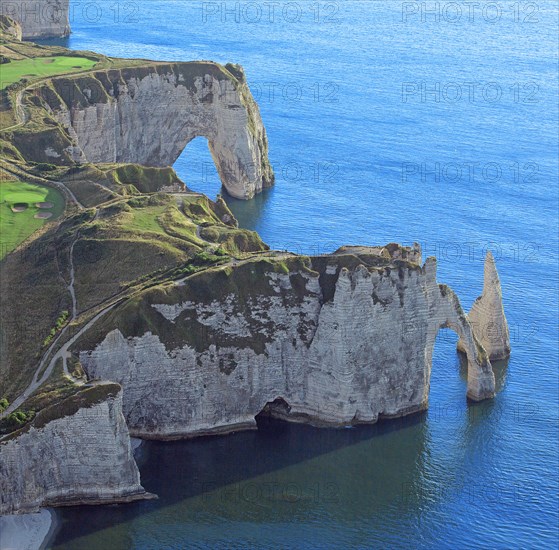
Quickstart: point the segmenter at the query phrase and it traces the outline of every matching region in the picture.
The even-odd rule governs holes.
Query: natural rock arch
[[[467,397],[475,401],[481,400],[493,397],[495,393],[495,378],[487,352],[479,342],[470,323],[460,304],[458,297],[447,285],[435,284],[435,277],[436,263],[434,259],[428,259],[426,263],[427,281],[433,314],[430,321],[425,352],[426,384],[424,397],[427,402],[429,392],[433,353],[436,337],[440,329],[448,328],[454,331],[458,336],[463,345],[463,350],[466,354],[468,367],[467,384]]]
[[[263,410],[276,418],[319,425],[340,426],[375,422],[380,418],[393,418],[427,409],[433,351],[437,333],[443,326],[453,329],[464,342],[468,361],[468,398],[477,401],[493,397],[496,385],[490,362],[454,292],[436,281],[436,260],[429,257],[422,267],[420,250],[399,248],[390,253],[389,249],[346,249],[329,257],[312,257],[303,262],[295,257],[249,261],[228,271],[227,281],[237,292],[220,294],[220,273],[206,273],[184,285],[170,301],[160,296],[145,297],[152,306],[141,309],[145,328],[121,331],[122,317],[133,314],[134,309],[114,310],[95,343],[76,351],[84,369],[90,377],[117,381],[124,387],[124,413],[133,435],[150,438],[177,438],[256,427],[256,418]],[[202,321],[204,338],[191,341],[186,337]],[[198,285],[216,290],[209,299],[199,300]],[[234,368],[220,368],[222,360]]]
[[[249,199],[274,183],[274,175],[268,160],[268,141],[258,108],[249,89],[241,66],[229,64],[225,66],[210,62],[186,63],[152,63],[145,66],[94,72],[81,76],[54,78],[51,86],[46,85],[31,93],[42,99],[46,108],[67,130],[71,145],[65,140],[49,140],[49,148],[45,151],[51,162],[134,163],[149,166],[172,166],[188,144],[197,137],[206,138],[222,183],[231,196],[241,199]]]

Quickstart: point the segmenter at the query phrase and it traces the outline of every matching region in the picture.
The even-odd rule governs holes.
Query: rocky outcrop
[[[0,14],[9,17],[21,24],[23,39],[29,39],[59,37],[64,37],[70,35],[69,12],[69,6],[70,0],[9,0],[1,2]]]
[[[84,389],[79,394],[40,412],[30,424],[0,440],[0,514],[35,511],[41,506],[126,502],[151,496],[141,487],[139,472],[132,455],[129,433],[122,412],[122,393],[118,384],[104,383]]]
[[[98,327],[74,348],[89,376],[117,380],[124,388],[124,413],[132,435],[148,438],[175,438],[222,432],[255,426],[255,416],[264,410],[275,416],[320,425],[340,425],[375,422],[382,417],[397,417],[427,408],[432,358],[435,336],[441,327],[453,328],[463,340],[468,358],[468,396],[476,401],[493,396],[495,383],[491,365],[483,346],[478,342],[454,292],[436,282],[436,260],[430,257],[422,267],[418,249],[373,249],[344,249],[336,255],[312,258],[277,256],[218,268],[188,278],[185,283],[147,291],[142,298],[113,309]]]
[[[27,94],[26,99],[35,106],[39,103],[68,131],[68,136],[45,139],[31,148],[21,144],[20,151],[29,150],[34,160],[52,162],[135,163],[150,166],[171,166],[191,140],[199,136],[206,138],[222,182],[230,195],[242,199],[249,199],[274,182],[273,172],[268,160],[268,142],[258,108],[250,92],[242,68],[237,65],[222,66],[212,62],[170,63],[146,63],[145,66],[117,70],[99,71],[70,78],[57,78]],[[29,134],[23,134],[22,139],[29,140]]]
[[[505,315],[502,300],[502,293],[500,281],[492,253],[488,251],[486,255],[484,270],[484,285],[482,295],[476,299],[467,317],[478,340],[487,352],[490,360],[501,360],[510,357],[510,338],[508,325]],[[463,341],[459,339],[458,346],[459,351],[465,352],[465,346]]]
[[[19,23],[10,17],[4,15],[0,15],[0,36],[3,34],[10,40],[22,41],[22,29]]]

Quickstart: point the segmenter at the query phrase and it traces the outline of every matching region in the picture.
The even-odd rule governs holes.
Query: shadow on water
[[[306,535],[291,526],[287,531],[281,527],[302,518],[303,525],[334,537],[339,533],[354,533],[352,526],[357,525],[366,530],[367,544],[397,543],[404,527],[412,537],[425,535],[419,527],[429,514],[435,514],[450,493],[455,499],[472,498],[471,484],[482,465],[473,461],[474,477],[469,468],[473,448],[484,448],[483,457],[487,456],[500,428],[499,400],[467,404],[464,396],[467,368],[464,355],[456,354],[456,385],[449,384],[449,369],[435,369],[436,387],[428,412],[349,429],[327,429],[288,423],[262,416],[257,417],[258,429],[229,435],[170,442],[144,442],[137,459],[143,486],[159,496],[158,500],[119,505],[63,508],[58,511],[59,525],[50,547],[58,549],[183,548],[187,545],[208,548],[227,548],[235,540],[241,540],[244,547],[273,547],[280,539],[285,547],[300,547]],[[498,391],[503,387],[508,362],[494,364]],[[336,544],[343,545],[349,542],[336,539]],[[454,340],[446,347],[455,348]]]
[[[266,212],[273,195],[275,187],[265,189],[251,200],[247,201],[236,199],[230,196],[224,188],[222,188],[222,195],[225,201],[239,223],[240,228],[251,230],[259,232],[261,221],[266,218]]]
[[[66,48],[70,48],[70,37],[63,38],[59,38],[37,39],[33,39],[33,42],[43,46],[58,46]]]
[[[276,521],[284,515],[287,521],[297,509],[322,506],[343,521],[351,521],[360,515],[376,522],[390,508],[399,507],[403,513],[416,507],[420,492],[413,490],[414,482],[420,475],[418,471],[419,457],[423,454],[426,436],[425,412],[407,417],[349,429],[324,429],[267,419],[259,420],[259,429],[230,435],[171,442],[145,442],[138,460],[144,488],[159,495],[159,500],[120,505],[88,507],[80,506],[60,509],[58,515],[61,520],[51,548],[83,548],[84,538],[107,529],[104,544],[110,544],[112,548],[125,548],[132,544],[130,532],[138,529],[117,529],[121,525],[155,515],[148,523],[158,523],[157,517],[173,518],[184,526],[207,520],[206,515],[241,520],[248,515],[252,521],[264,522],[272,516]],[[87,548],[95,548],[88,541]]]

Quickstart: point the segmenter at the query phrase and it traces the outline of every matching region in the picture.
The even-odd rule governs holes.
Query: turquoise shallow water
[[[243,226],[256,229],[272,247],[310,253],[329,252],[344,244],[422,243],[425,254],[439,257],[439,280],[453,286],[467,309],[482,289],[484,252],[489,246],[496,256],[512,338],[512,359],[495,367],[500,392],[492,402],[469,406],[465,400],[465,369],[455,351],[455,336],[442,330],[436,346],[428,414],[411,419],[351,430],[318,430],[298,425],[191,442],[149,443],[142,449],[142,478],[147,489],[161,495],[158,501],[108,508],[70,508],[62,511],[54,548],[402,548],[549,548],[558,545],[558,171],[557,4],[553,2],[483,2],[472,13],[466,2],[439,2],[439,15],[423,12],[437,3],[392,1],[278,2],[272,19],[266,2],[229,2],[155,0],[135,3],[97,2],[97,12],[76,7],[69,47],[96,50],[110,55],[172,60],[209,59],[243,64],[266,125],[278,184],[250,203],[227,199]],[[214,197],[221,190],[204,139],[197,139],[186,148],[175,167],[190,187]]]

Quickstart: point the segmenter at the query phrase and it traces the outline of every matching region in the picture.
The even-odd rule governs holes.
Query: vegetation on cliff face
[[[286,292],[284,298],[287,302],[291,300],[303,300],[307,293],[304,276],[318,276],[310,267],[310,258],[292,255],[280,255],[254,254],[249,259],[232,261],[219,256],[206,256],[201,258],[205,264],[204,268],[186,274],[184,281],[179,285],[167,279],[154,286],[136,294],[112,310],[81,337],[71,349],[76,354],[81,350],[92,350],[111,330],[118,329],[126,337],[151,332],[158,335],[162,342],[170,349],[189,345],[198,351],[206,350],[209,345],[249,347],[262,354],[269,339],[259,328],[261,321],[256,319],[248,337],[236,337],[223,334],[220,341],[208,340],[209,333],[207,327],[200,323],[194,310],[181,314],[189,323],[170,323],[154,308],[152,304],[178,304],[191,301],[201,304],[224,301],[232,294],[239,309],[237,313],[244,312],[246,319],[251,317],[251,308],[261,299],[276,297],[273,278],[275,274],[289,277],[293,291]]]
[[[73,386],[65,392],[58,389],[56,398],[44,399],[42,410],[20,411],[11,418],[7,417],[0,422],[0,434],[8,433],[1,441],[7,441],[18,436],[32,428],[40,429],[53,420],[75,414],[82,408],[89,408],[110,398],[116,397],[121,390],[121,385],[106,382],[101,384],[92,383],[81,386]]]
[[[402,270],[422,270],[420,265],[404,260],[394,260],[388,255],[369,253],[364,248],[354,253],[344,250],[338,255],[311,257],[275,252],[252,254],[245,258],[231,261],[219,261],[219,256],[214,256],[209,268],[199,270],[193,269],[183,272],[185,277],[179,286],[175,283],[176,276],[169,277],[138,293],[120,304],[99,321],[78,340],[71,350],[76,354],[81,350],[91,350],[104,339],[109,332],[117,328],[125,337],[133,337],[150,332],[157,335],[169,350],[188,345],[200,352],[207,350],[209,346],[251,348],[257,353],[263,353],[268,340],[261,324],[262,320],[252,315],[253,309],[263,300],[278,297],[276,275],[289,278],[289,292],[279,292],[286,306],[293,306],[293,302],[302,302],[310,293],[307,283],[310,278],[318,278],[323,303],[333,298],[336,285],[341,269],[355,270],[359,266],[367,266],[369,270],[386,274],[395,269],[399,275]],[[172,323],[165,319],[153,305],[191,303],[208,306],[214,303],[224,304],[230,296],[234,297],[235,308],[231,315],[239,315],[253,323],[249,328],[250,336],[245,338],[221,334],[218,341],[199,320],[194,309],[186,310],[180,314],[181,322]],[[404,254],[408,251],[400,246],[398,251]]]
[[[70,201],[65,217],[47,225],[29,237],[16,252],[7,255],[0,263],[0,326],[2,342],[0,349],[0,394],[11,402],[28,386],[42,358],[64,328],[66,332],[49,356],[99,310],[113,302],[165,281],[170,277],[179,278],[229,261],[231,256],[268,250],[256,233],[238,229],[235,219],[223,201],[213,202],[203,195],[192,193],[141,193],[134,184],[121,182],[122,173],[130,173],[128,167],[111,166],[86,166],[69,175],[67,170],[58,169],[41,174],[73,184],[75,190],[84,182],[83,193],[95,207],[79,210]],[[67,392],[43,390],[40,406],[33,404],[37,410],[62,398]],[[71,287],[75,295],[77,317],[73,319]],[[141,175],[149,185],[149,174],[162,172],[149,170]],[[27,189],[23,182],[13,182],[15,188]],[[36,167],[27,166],[28,174],[37,173]],[[39,190],[49,193],[51,189],[35,184]],[[96,193],[92,184],[99,185],[102,192]],[[25,403],[21,410],[31,410],[30,404]],[[166,174],[175,177],[174,172],[162,170]],[[92,181],[98,174],[101,184]]]

